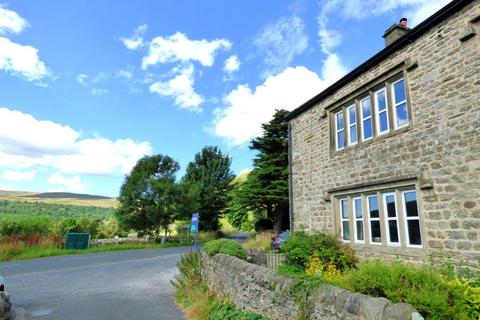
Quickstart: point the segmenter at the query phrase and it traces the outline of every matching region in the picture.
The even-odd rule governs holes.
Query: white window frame
[[[417,190],[406,190],[401,192],[402,198],[402,210],[405,233],[405,242],[407,247],[418,248],[423,248],[423,237],[421,227],[420,214],[418,210],[418,195],[416,191]],[[419,221],[419,225],[420,237],[421,245],[414,245],[410,244],[408,225],[408,220],[417,220]],[[408,217],[407,214],[405,196],[406,193],[410,193],[413,192],[416,194],[417,208],[417,216],[415,217]]]
[[[341,234],[341,238],[343,242],[345,242],[350,243],[352,239],[352,233],[350,229],[350,210],[348,210],[349,206],[348,199],[348,197],[344,198],[340,198],[339,201],[339,208],[340,218]],[[346,220],[347,221],[349,225],[349,228],[350,240],[346,240],[344,239],[343,224]],[[343,210],[342,201],[345,201],[347,205],[346,205],[348,212],[348,216],[345,220],[343,217]]]
[[[386,233],[386,239],[387,245],[392,246],[397,246],[397,247],[401,245],[400,229],[399,220],[399,216],[400,212],[398,210],[398,203],[397,199],[396,194],[395,192],[388,192],[382,194],[383,205],[384,213],[384,222]],[[387,202],[386,199],[387,196],[393,196],[394,200],[396,216],[392,218],[388,216]],[[391,242],[390,239],[389,221],[396,221],[397,226],[397,230],[398,242]]]
[[[345,116],[343,110],[342,108],[342,110],[336,113],[335,114],[335,120],[334,118],[335,124],[335,140],[336,150],[343,150],[345,147],[346,142],[345,139]],[[343,131],[344,135],[343,147],[341,148],[339,148],[339,143],[338,134]],[[337,118],[339,114],[343,114],[343,128],[339,129],[338,128],[338,120]]]
[[[363,201],[361,196],[357,196],[359,197],[353,197],[352,200],[352,215],[354,219],[354,242],[357,243],[365,243],[365,227],[364,218],[363,205]],[[358,237],[357,222],[362,222],[363,232],[363,240],[359,240]],[[361,214],[362,214],[361,218],[357,218],[357,215],[355,202],[356,200],[360,200],[361,208]]]
[[[375,195],[370,195],[366,196],[366,205],[368,214],[369,236],[369,243],[375,245],[382,245],[382,232],[380,229],[380,237],[381,241],[379,242],[374,242],[373,239],[372,234],[371,221],[378,221],[380,226],[381,226],[381,217],[380,215],[381,211],[379,197],[376,193]],[[376,197],[377,199],[377,203],[379,214],[378,218],[372,218],[371,216],[370,203],[368,199]]]
[[[385,87],[382,88],[374,92],[374,106],[376,118],[376,128],[377,136],[380,136],[389,132],[390,130],[388,107],[389,107],[388,102],[387,96],[387,92]],[[385,97],[385,109],[381,112],[379,108],[378,98],[378,94],[380,93],[383,92]],[[386,116],[387,124],[387,128],[385,131],[381,131],[380,120],[380,114],[385,112]]]
[[[373,138],[374,136],[374,130],[373,125],[374,127],[372,116],[373,112],[372,107],[372,102],[370,98],[370,96],[366,96],[365,98],[361,99],[359,104],[360,106],[361,126],[361,137],[362,141],[367,141]],[[368,117],[364,118],[363,115],[363,107],[362,102],[366,100],[370,100],[370,114]],[[365,137],[365,128],[364,124],[366,120],[371,120],[371,126],[372,134],[370,137],[366,138]]]
[[[408,107],[406,87],[405,78],[401,78],[393,82],[392,83],[390,87],[391,91],[393,105],[392,112],[393,110],[394,125],[394,129],[397,130],[408,126],[410,122],[409,115],[409,109]],[[405,106],[406,104],[407,121],[404,125],[400,126],[397,126],[397,107],[405,102]],[[396,83],[401,82],[399,81],[403,81],[404,85],[404,88],[405,100],[398,102],[396,100],[394,87]]]
[[[346,108],[347,118],[347,129],[348,141],[348,145],[351,146],[357,144],[359,139],[358,134],[357,125],[358,127],[358,116],[356,112],[356,105],[354,104]],[[351,134],[353,125],[355,128],[356,141],[354,142],[351,141]],[[351,122],[350,113],[351,108],[352,109],[353,109],[355,113],[355,122]]]

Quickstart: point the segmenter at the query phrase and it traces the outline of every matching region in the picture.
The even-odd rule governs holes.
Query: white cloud
[[[5,170],[3,174],[3,179],[11,181],[25,181],[32,180],[34,179],[36,175],[36,171],[35,170],[29,171],[23,171]]]
[[[175,98],[174,104],[183,109],[187,109],[191,111],[198,112],[202,110],[199,106],[204,102],[204,98],[194,91],[194,66],[190,64],[191,65],[178,69],[174,69],[179,73],[172,79],[165,82],[156,82],[150,85],[150,91],[160,95]]]
[[[305,26],[301,18],[294,16],[289,18],[284,17],[280,19],[275,23],[267,26],[254,38],[254,44],[257,48],[264,56],[264,61],[266,68],[263,73],[264,76],[275,74],[283,70],[290,65],[294,58],[304,52],[308,47],[308,37],[305,31]]]
[[[101,96],[110,93],[109,89],[103,88],[93,88],[90,90],[90,94],[96,96]]]
[[[6,9],[0,5],[0,34],[4,34],[10,32],[18,34],[28,25],[26,21],[15,12],[10,10]]]
[[[19,75],[30,81],[38,81],[49,74],[45,65],[39,58],[38,50],[30,46],[26,46],[15,43],[4,37],[0,37],[0,69],[15,75]]]
[[[281,109],[292,110],[310,99],[336,80],[345,72],[344,67],[340,65],[338,60],[332,59],[325,62],[322,77],[302,66],[288,68],[276,75],[268,77],[263,84],[258,86],[253,90],[247,85],[240,85],[223,99],[227,108],[216,110],[216,117],[213,130],[216,135],[223,137],[231,144],[241,144],[260,134],[261,130],[261,124],[270,121],[275,109]]]
[[[146,69],[151,65],[162,63],[175,62],[186,62],[197,61],[202,65],[208,67],[213,66],[216,53],[219,49],[224,49],[229,50],[231,46],[231,42],[225,39],[217,39],[209,41],[204,39],[200,40],[191,40],[183,33],[178,32],[173,35],[166,37],[157,36],[150,42],[147,56],[144,57],[142,63],[142,68]]]
[[[85,192],[87,186],[81,182],[81,178],[78,176],[74,176],[70,178],[68,178],[58,173],[54,173],[56,174],[51,175],[47,180],[48,183],[54,185],[58,185],[62,186],[66,188],[66,191],[75,192]],[[55,191],[65,191],[62,189],[55,189]]]
[[[31,115],[5,108],[0,108],[0,166],[14,170],[24,170],[30,168],[42,167],[55,168],[64,173],[79,174],[116,175],[128,173],[138,159],[147,154],[151,154],[152,148],[148,142],[136,142],[129,139],[122,139],[112,140],[100,137],[84,138],[82,134],[67,126],[48,121],[37,120]]]
[[[139,26],[135,29],[133,36],[130,38],[122,38],[120,39],[126,48],[130,49],[131,50],[135,50],[140,48],[144,46],[144,39],[143,37],[146,32],[148,28],[148,26],[144,24]]]
[[[85,86],[87,83],[88,77],[89,76],[83,73],[79,73],[81,74],[77,74],[76,79],[79,84]]]
[[[223,70],[227,73],[232,73],[240,69],[240,63],[241,65],[239,58],[235,55],[231,55],[230,57],[225,60]]]
[[[115,76],[117,78],[122,79],[126,81],[128,81],[132,79],[133,77],[133,71],[130,69],[124,69],[126,70],[121,70],[116,73]]]

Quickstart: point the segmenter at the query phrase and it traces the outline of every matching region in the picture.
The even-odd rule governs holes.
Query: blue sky
[[[446,4],[447,0],[380,0],[270,1],[59,1],[55,0],[15,1],[0,2],[0,190],[66,191],[117,196],[124,177],[140,157],[147,154],[167,154],[178,160],[182,168],[178,176],[204,145],[216,145],[232,157],[232,169],[237,173],[250,169],[253,154],[248,148],[249,141],[261,133],[260,124],[268,121],[276,108],[292,110],[383,48],[383,31],[404,16],[409,17],[409,25],[413,27]]]

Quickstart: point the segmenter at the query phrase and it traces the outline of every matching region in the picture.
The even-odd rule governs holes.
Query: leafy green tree
[[[232,187],[231,185],[234,175],[230,169],[231,160],[229,156],[223,154],[218,147],[208,146],[195,155],[194,161],[190,162],[187,167],[186,173],[181,182],[188,191],[192,206],[200,215],[200,229],[207,231],[217,231],[219,228],[219,219],[221,215],[227,207],[229,198],[228,194]]]
[[[238,202],[245,208],[258,212],[266,212],[266,216],[274,222],[274,230],[277,232],[289,228],[288,205],[289,205],[288,186],[288,126],[284,119],[289,112],[285,110],[277,110],[269,123],[262,124],[263,132],[262,136],[256,138],[251,141],[250,148],[259,152],[253,160],[254,168],[250,173],[244,185],[238,190]]]
[[[227,219],[230,224],[237,229],[242,229],[242,227],[248,220],[248,209],[243,206],[241,202],[240,193],[243,186],[244,182],[239,181],[239,182],[234,183],[233,188],[230,192],[230,199],[229,204],[227,210]]]
[[[174,221],[179,210],[179,205],[181,202],[181,192],[178,186],[175,182],[175,174],[179,169],[179,165],[175,160],[168,156],[158,155],[147,156],[139,160],[131,172],[126,178],[120,190],[119,205],[116,215],[122,227],[136,230],[141,235],[152,235],[159,237],[160,230],[163,229],[167,233],[169,224]]]

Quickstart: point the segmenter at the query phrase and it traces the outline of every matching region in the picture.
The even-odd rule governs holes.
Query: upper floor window
[[[334,144],[336,150],[342,150],[347,147],[352,146],[360,142],[367,141],[373,138],[409,126],[409,109],[406,91],[406,83],[404,78],[397,76],[392,79],[375,86],[367,92],[360,95],[334,113],[334,121],[335,134],[333,134]]]
[[[406,97],[405,88],[405,83],[403,78],[398,80],[393,83],[392,87],[393,95],[392,93],[394,108],[395,128],[397,129],[405,126],[409,123]]]
[[[343,149],[345,145],[344,118],[343,110],[342,110],[335,115],[336,137],[336,149],[339,150]]]

